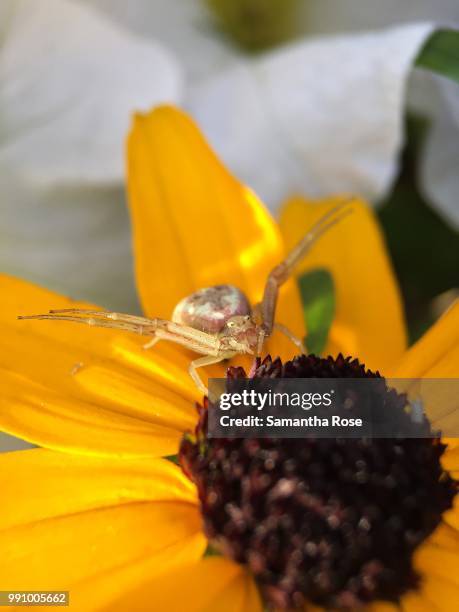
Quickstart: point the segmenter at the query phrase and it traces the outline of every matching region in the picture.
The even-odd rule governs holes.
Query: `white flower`
[[[421,161],[420,176],[422,190],[430,201],[436,204],[438,209],[453,227],[459,228],[459,176],[458,172],[459,160],[459,85],[440,77],[431,76],[427,83],[428,89],[426,96],[428,100],[432,100],[434,85],[437,90],[436,104],[431,104],[427,115],[431,121],[431,128]]]
[[[123,193],[124,155],[123,144],[133,110],[146,109],[157,103],[178,101],[181,95],[182,73],[173,55],[158,42],[144,40],[84,6],[63,0],[2,0],[2,38],[0,48],[0,185],[1,201],[0,232],[0,263],[2,270],[27,278],[61,291],[119,308],[135,308],[128,222]]]
[[[459,176],[457,170],[459,162],[459,86],[443,78],[419,71],[415,71],[410,84],[409,105],[421,111],[431,124],[421,159],[419,176],[420,186],[430,203],[455,227],[459,229],[459,204],[457,196],[459,189]],[[386,27],[393,24],[409,22],[414,19],[434,21],[441,26],[447,25],[459,27],[459,3],[455,0],[386,0],[365,0],[322,0],[318,2],[302,2],[302,20],[304,34],[319,35]]]
[[[208,79],[188,93],[188,106],[204,128],[211,141],[230,167],[258,191],[273,208],[292,193],[324,196],[341,192],[360,193],[373,201],[386,193],[391,184],[397,169],[397,158],[402,142],[403,118],[406,84],[414,58],[432,30],[431,24],[422,23],[373,32],[300,42],[256,60],[248,61]]]

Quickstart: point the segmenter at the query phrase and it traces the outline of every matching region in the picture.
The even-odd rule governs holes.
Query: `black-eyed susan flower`
[[[117,331],[45,322],[17,322],[16,315],[58,308],[87,306],[8,277],[1,277],[0,426],[5,431],[45,447],[0,456],[0,589],[69,590],[73,610],[262,610],[264,605],[377,610],[452,610],[459,599],[459,518],[453,500],[459,464],[459,447],[452,441],[417,440],[375,443],[323,441],[316,445],[280,441],[273,446],[251,440],[232,447],[209,443],[204,457],[186,431],[205,432],[204,412],[197,418],[192,404],[200,398],[187,375],[188,354],[166,343],[148,351],[141,350],[142,340]],[[128,183],[134,231],[139,291],[147,315],[169,317],[177,301],[198,288],[224,282],[239,286],[255,304],[259,299],[267,272],[282,256],[283,249],[333,202],[316,204],[297,199],[288,204],[280,221],[284,236],[252,192],[236,181],[216,159],[193,124],[177,110],[163,108],[137,118],[128,143]],[[331,235],[325,236],[305,266],[329,269],[336,287],[337,309],[326,351],[332,358],[301,357],[286,363],[268,360],[259,366],[257,375],[280,375],[293,368],[298,376],[312,376],[317,370],[363,376],[373,369],[397,377],[459,377],[459,305],[453,306],[415,346],[407,350],[399,295],[377,226],[369,210],[360,202],[351,218]],[[294,282],[282,291],[277,319],[304,336],[302,311]],[[291,347],[273,335],[269,351],[288,361]],[[163,457],[178,454],[186,473]],[[207,373],[223,373],[216,367]]]

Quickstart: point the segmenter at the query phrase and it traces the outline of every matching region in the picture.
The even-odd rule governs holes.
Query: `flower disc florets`
[[[199,419],[194,435],[186,435],[181,443],[180,458],[183,469],[197,486],[206,534],[213,547],[226,556],[250,568],[268,604],[281,607],[300,607],[306,600],[328,608],[354,609],[363,604],[379,599],[398,601],[403,593],[417,586],[420,579],[412,565],[412,556],[415,549],[438,525],[444,512],[452,506],[456,484],[442,468],[440,460],[446,446],[437,438],[399,439],[207,439],[207,413],[214,408],[206,399],[203,406],[198,407]],[[379,373],[368,371],[356,360],[339,356],[335,359],[302,355],[284,364],[268,357],[255,370],[254,377],[289,378],[347,378],[380,377]],[[405,398],[392,391],[381,399],[385,409],[403,410]],[[242,368],[229,368],[229,378],[247,377]]]

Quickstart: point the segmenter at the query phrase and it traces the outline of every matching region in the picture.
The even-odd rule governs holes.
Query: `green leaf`
[[[177,454],[175,455],[171,455],[164,458],[167,460],[168,460],[177,465],[180,465],[179,459]]]
[[[308,351],[319,355],[325,347],[335,311],[335,295],[333,279],[328,271],[324,269],[316,269],[305,274],[298,279],[299,286],[302,299],[306,328],[308,331],[305,341]]]
[[[459,83],[459,30],[445,29],[441,29],[434,32],[429,38],[420,52],[416,60],[415,65],[421,67],[426,68],[451,79]]]

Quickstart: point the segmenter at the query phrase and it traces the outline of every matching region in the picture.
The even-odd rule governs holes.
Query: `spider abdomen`
[[[225,324],[231,317],[250,314],[251,310],[250,305],[245,295],[237,287],[230,285],[217,285],[215,286],[201,289],[186,297],[179,302],[175,308],[172,317],[174,322],[183,324],[208,333],[216,334],[222,330]]]

